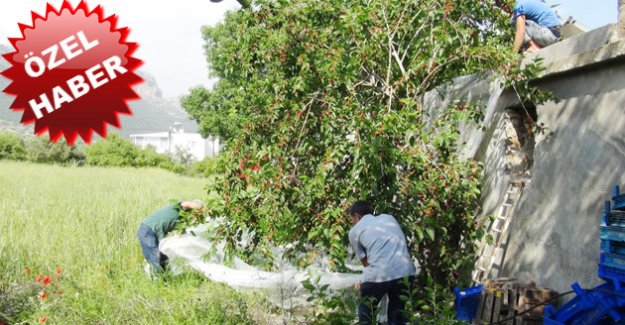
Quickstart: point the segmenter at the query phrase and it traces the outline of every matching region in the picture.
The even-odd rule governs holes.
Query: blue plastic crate
[[[591,309],[579,316],[575,321],[576,324],[602,324],[600,323],[609,324],[619,323],[618,322],[623,319],[623,315],[616,308],[622,307],[623,301],[608,293],[599,292],[597,296],[597,304]],[[613,287],[600,286],[594,289],[614,291]],[[607,320],[611,319],[611,321]]]
[[[546,325],[565,325],[565,324],[556,320],[555,320],[557,316],[557,312],[553,305],[550,304],[545,307],[543,317],[543,324]]]
[[[543,324],[570,324],[570,321],[582,314],[587,310],[593,308],[596,304],[597,300],[594,294],[585,292],[578,283],[573,283],[571,286],[577,296],[568,302],[566,304],[556,311],[553,306],[549,305],[545,308],[543,319]]]
[[[625,194],[620,194],[619,191],[619,186],[615,186],[613,194],[614,209],[617,210],[625,210]]]
[[[609,224],[607,218],[607,214],[611,211],[610,202],[611,201],[604,201],[604,207],[603,211],[601,215],[601,219],[600,226],[609,226]]]
[[[600,239],[603,240],[609,240],[614,241],[625,242],[625,227],[611,226],[600,226],[599,235]]]
[[[555,320],[553,320],[547,317],[544,317],[543,320],[543,325],[566,325],[563,323],[559,322]]]
[[[543,324],[556,325],[568,325],[572,324],[581,325],[613,324],[616,322],[623,320],[623,314],[619,312],[625,304],[625,300],[608,292],[614,292],[623,294],[622,289],[620,289],[611,282],[607,282],[588,291],[583,290],[576,282],[572,286],[577,296],[568,302],[561,308],[556,311],[551,305],[546,307],[543,319]]]
[[[614,205],[614,209],[617,210],[625,210],[625,194],[620,195],[615,197],[613,197]]]
[[[609,226],[616,226],[625,227],[625,211],[621,211],[613,210],[612,211],[604,212],[602,216],[602,220],[606,220],[604,225],[602,221],[602,225]]]
[[[598,264],[598,276],[603,279],[607,281],[612,281],[625,282],[625,270],[614,268],[607,265],[602,264]]]
[[[600,253],[600,264],[604,265],[608,267],[615,268],[621,270],[625,270],[625,255],[614,254],[606,253]]]
[[[454,288],[455,297],[455,303],[456,319],[467,322],[472,322],[476,315],[482,291],[483,291],[483,285],[479,285],[474,287],[464,289]]]
[[[625,242],[608,240],[601,240],[600,251],[602,253],[609,253],[614,254],[625,255]]]

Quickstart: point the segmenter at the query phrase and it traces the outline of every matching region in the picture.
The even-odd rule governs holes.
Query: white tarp
[[[215,231],[222,219],[212,219],[200,226],[187,229],[185,234],[168,237],[161,241],[159,247],[161,252],[169,257],[174,268],[179,263],[185,264],[200,272],[213,281],[224,283],[235,288],[264,289],[267,293],[268,299],[278,306],[288,309],[302,305],[307,304],[308,291],[303,287],[302,282],[308,279],[320,286],[327,284],[329,290],[334,290],[352,287],[361,279],[361,274],[355,273],[344,273],[330,272],[325,262],[321,260],[315,265],[304,269],[300,269],[279,258],[283,249],[276,248],[273,255],[277,256],[275,272],[263,271],[235,257],[231,266],[224,265],[223,242],[215,243],[211,239],[215,237]],[[253,235],[246,234],[249,241]],[[355,270],[360,267],[351,267]]]

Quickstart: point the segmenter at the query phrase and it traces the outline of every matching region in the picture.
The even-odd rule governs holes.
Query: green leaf
[[[492,235],[491,234],[487,234],[486,237],[486,241],[489,245],[493,245],[494,241],[494,239]]]
[[[424,234],[422,229],[420,228],[422,227],[416,227],[415,230],[416,231],[418,240],[421,241],[424,239]]]
[[[426,230],[427,235],[429,236],[431,240],[435,240],[435,230],[433,228],[427,227]]]

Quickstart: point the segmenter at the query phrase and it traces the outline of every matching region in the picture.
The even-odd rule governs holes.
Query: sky
[[[226,11],[240,8],[236,0],[225,0],[220,3],[214,3],[207,0],[179,0],[175,1],[153,0],[85,0],[91,9],[102,4],[106,15],[115,14],[119,16],[118,27],[129,27],[131,31],[128,41],[139,43],[139,50],[133,55],[145,62],[141,69],[153,75],[163,92],[163,97],[176,97],[184,95],[193,87],[200,85],[209,86],[211,82],[208,77],[208,69],[203,49],[204,42],[200,30],[203,25],[213,25],[221,21]],[[617,0],[547,0],[551,5],[558,4],[557,10],[562,18],[573,16],[580,23],[591,29],[617,22]],[[17,23],[31,24],[30,11],[44,14],[46,2],[58,7],[63,0],[2,0],[0,7],[0,43],[9,44],[7,38],[21,36]],[[80,0],[69,0],[74,6]]]
[[[234,0],[225,0],[220,3],[214,3],[207,0],[178,0],[174,1],[152,0],[86,0],[90,9],[102,5],[106,16],[116,14],[119,18],[117,27],[129,27],[131,31],[127,41],[139,43],[139,48],[133,56],[143,60],[145,64],[139,69],[149,73],[155,77],[164,97],[176,97],[186,94],[190,88],[200,85],[209,86],[208,69],[203,48],[204,43],[200,30],[203,25],[211,25],[223,20],[224,14],[227,10],[237,9],[241,6]],[[47,2],[58,8],[62,4],[63,0],[1,0],[0,5],[0,43],[9,45],[8,37],[22,37],[17,23],[31,24],[30,11],[44,14]],[[77,5],[80,0],[69,0],[72,5]]]
[[[567,19],[571,15],[580,23],[590,29],[594,29],[612,23],[616,23],[618,19],[617,0],[546,0],[551,5],[557,5],[556,8],[561,18]]]

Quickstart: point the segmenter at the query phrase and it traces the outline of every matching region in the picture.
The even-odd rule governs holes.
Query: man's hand
[[[516,22],[516,31],[513,48],[514,52],[519,52],[523,44],[524,38],[525,38],[526,28],[526,19],[525,15],[521,15],[517,17]]]
[[[362,263],[364,267],[368,267],[369,263],[368,265],[368,261],[366,257],[362,259],[361,258],[361,263]]]

